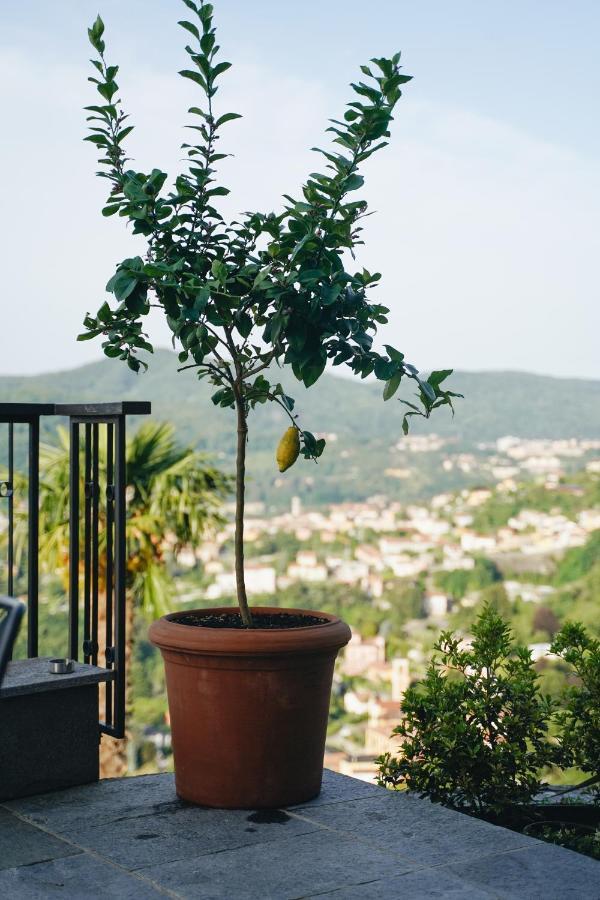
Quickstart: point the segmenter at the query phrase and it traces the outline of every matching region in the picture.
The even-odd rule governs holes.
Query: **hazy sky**
[[[327,117],[340,115],[361,62],[402,49],[405,70],[414,76],[398,106],[391,146],[368,165],[364,195],[376,214],[367,220],[366,241],[358,262],[385,275],[377,297],[394,311],[385,337],[421,368],[514,369],[561,375],[600,377],[598,270],[600,255],[600,64],[598,60],[600,5],[596,0],[508,0],[502,3],[461,0],[302,0],[214,0],[220,43],[234,67],[222,81],[219,109],[240,112],[245,118],[228,126],[223,142],[236,157],[222,165],[222,179],[232,190],[226,210],[278,209],[282,192],[296,194],[303,179],[319,163],[308,148],[321,143]],[[193,86],[175,74],[185,63],[185,34],[175,23],[187,10],[176,0],[0,0],[0,130],[1,212],[0,373],[11,374],[70,368],[100,355],[99,343],[75,343],[83,315],[103,302],[105,284],[121,257],[143,252],[143,243],[125,230],[123,219],[100,217],[105,182],[95,178],[95,150],[84,137],[84,104],[97,102],[88,78],[87,29],[99,8],[104,19],[109,61],[119,63],[123,102],[136,126],[127,148],[142,171],[157,165],[172,174],[178,169],[186,108],[198,99]],[[156,342],[166,344],[166,332],[155,326]]]

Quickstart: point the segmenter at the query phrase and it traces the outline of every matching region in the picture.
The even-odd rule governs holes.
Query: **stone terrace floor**
[[[577,854],[488,824],[405,794],[396,794],[326,771],[321,796],[304,806],[274,812],[228,811],[194,807],[176,799],[172,775],[145,776],[107,781],[0,805],[0,897],[10,900],[33,900],[59,897],[88,900],[172,897],[235,900],[276,900],[322,896],[352,900],[440,898],[557,898],[600,898],[600,863]]]

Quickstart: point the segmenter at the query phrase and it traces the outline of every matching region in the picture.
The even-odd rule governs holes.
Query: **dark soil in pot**
[[[253,627],[263,629],[283,629],[303,627],[326,624],[328,620],[322,617],[306,615],[299,615],[287,613],[260,614]],[[239,613],[208,613],[204,614],[198,613],[177,616],[176,623],[196,627],[225,628],[245,629],[245,626]]]

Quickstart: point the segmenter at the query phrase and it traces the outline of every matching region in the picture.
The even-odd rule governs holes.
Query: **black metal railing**
[[[40,416],[64,416],[69,422],[69,566],[68,633],[65,637],[69,658],[108,669],[111,674],[105,683],[101,730],[115,737],[123,737],[125,726],[126,577],[126,421],[128,415],[148,415],[151,409],[149,402],[121,402],[94,404],[0,404],[0,423],[7,426],[7,478],[0,482],[0,504],[6,502],[5,583],[0,586],[10,596],[27,596],[27,657],[39,656],[39,458]],[[25,572],[15,565],[15,518],[16,504],[26,508],[27,540],[27,564]],[[16,450],[23,456],[26,448],[22,438],[15,444],[15,428],[29,427],[25,462],[17,463]],[[27,470],[26,491],[24,473],[20,469]]]
[[[6,479],[0,481],[0,501],[5,501],[7,526],[6,547],[6,583],[3,587],[10,598],[15,596],[15,498],[26,502],[28,511],[27,522],[27,656],[33,657],[38,655],[38,538],[39,516],[39,449],[40,417],[54,414],[54,405],[26,403],[20,404],[2,403],[0,407],[0,424],[6,425],[7,449]],[[27,481],[27,499],[18,497],[15,461],[15,437],[23,438],[25,428],[27,432]],[[24,442],[19,439],[19,446]]]

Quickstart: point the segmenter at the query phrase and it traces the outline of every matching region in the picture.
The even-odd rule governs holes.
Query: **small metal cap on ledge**
[[[49,672],[52,674],[66,674],[73,671],[73,661],[66,658],[49,659]]]

